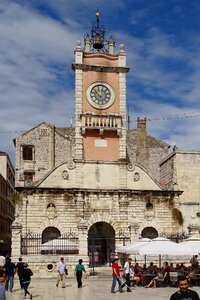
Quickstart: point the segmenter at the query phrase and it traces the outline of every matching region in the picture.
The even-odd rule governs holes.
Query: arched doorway
[[[142,230],[141,234],[142,238],[147,238],[152,239],[158,237],[158,231],[153,227],[146,227]]]
[[[108,223],[104,222],[97,222],[91,226],[88,232],[88,249],[90,260],[90,265],[101,266],[110,263],[115,252],[115,231],[112,226]]]

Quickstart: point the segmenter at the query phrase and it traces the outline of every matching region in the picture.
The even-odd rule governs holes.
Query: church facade
[[[115,254],[117,246],[135,241],[140,237],[147,237],[152,238],[162,234],[169,236],[178,236],[183,230],[183,220],[180,205],[183,191],[174,180],[174,176],[170,169],[172,156],[168,156],[169,145],[148,135],[146,128],[146,119],[138,119],[136,129],[127,129],[126,100],[126,79],[129,69],[126,65],[126,56],[124,45],[120,45],[118,54],[114,54],[115,39],[111,36],[106,43],[103,29],[99,26],[99,13],[96,14],[97,23],[91,36],[86,35],[84,41],[84,47],[78,40],[75,51],[75,60],[72,65],[75,75],[75,128],[60,128],[43,122],[15,139],[16,153],[16,188],[19,193],[15,221],[12,226],[12,255],[15,260],[21,255],[33,265],[38,274],[43,275],[54,270],[54,264],[60,255],[65,256],[67,260],[67,264],[73,266],[80,257],[91,266],[109,264]]]

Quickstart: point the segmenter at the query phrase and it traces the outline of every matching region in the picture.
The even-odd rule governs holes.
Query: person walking
[[[65,272],[66,268],[66,263],[65,265],[64,259],[62,256],[60,260],[57,264],[57,270],[58,274],[57,279],[56,287],[58,287],[60,281],[62,281],[62,288],[65,288],[65,284],[66,276]]]
[[[12,262],[10,257],[9,256],[6,260],[5,267],[4,266],[6,278],[5,289],[7,291],[9,290],[12,294],[13,290],[14,282],[14,276],[16,269],[15,264]]]
[[[24,263],[24,268],[22,274],[22,280],[24,291],[24,299],[26,299],[27,293],[30,297],[31,300],[32,298],[32,294],[30,294],[28,290],[28,286],[29,286],[31,281],[31,277],[33,274],[32,270],[29,267],[28,269],[28,264],[26,263]]]
[[[112,275],[113,279],[111,289],[111,293],[115,293],[115,290],[116,282],[118,282],[119,288],[119,292],[121,293],[123,292],[122,287],[122,281],[120,277],[120,271],[118,263],[119,258],[117,257],[115,257],[112,265]]]
[[[130,278],[130,269],[132,260],[133,259],[129,258],[128,259],[124,266],[125,279],[126,279],[124,283],[122,285],[122,289],[125,286],[127,286],[127,292],[132,292],[130,288],[131,281]]]
[[[196,291],[190,290],[189,287],[189,283],[187,277],[183,275],[182,275],[178,277],[178,284],[179,290],[173,294],[171,295],[170,300],[199,300],[199,296]]]
[[[5,275],[3,270],[1,268],[0,270],[0,300],[6,300],[5,291],[5,289],[3,285],[5,281]]]
[[[20,261],[16,264],[16,270],[19,278],[21,289],[23,289],[22,272],[23,274],[24,266],[24,262],[22,262],[22,258],[20,256],[18,260]]]
[[[75,267],[75,271],[77,280],[77,285],[78,283],[77,287],[80,288],[82,288],[82,274],[83,272],[87,273],[86,272],[84,265],[83,264],[82,265],[83,261],[82,259],[79,259],[78,263]]]

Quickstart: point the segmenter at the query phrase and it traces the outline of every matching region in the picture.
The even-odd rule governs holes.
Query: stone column
[[[81,47],[81,42],[77,40],[77,46],[75,50],[75,63],[74,67],[75,75],[75,158],[78,159],[82,159],[83,157],[83,138],[81,132],[81,123],[82,107],[83,87],[83,71],[81,67],[80,67],[83,63],[83,51]]]
[[[119,90],[120,110],[120,114],[122,118],[122,122],[121,135],[119,141],[119,151],[120,159],[126,159],[126,154],[127,156],[126,149],[126,129],[127,131],[126,124],[127,120],[126,113],[126,73],[127,73],[129,69],[127,68],[126,67],[126,54],[124,50],[125,47],[122,43],[119,47],[118,65],[120,69],[119,76]]]
[[[82,218],[78,226],[79,245],[79,256],[87,256],[88,254],[88,227],[86,221],[83,219]]]
[[[11,247],[12,257],[19,257],[21,254],[21,239],[22,225],[19,223],[14,221],[12,225],[11,224],[12,238],[12,242]]]

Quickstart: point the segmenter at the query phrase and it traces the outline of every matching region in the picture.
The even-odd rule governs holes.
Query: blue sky
[[[125,48],[127,55],[127,66],[131,68],[127,78],[127,99],[131,120],[130,126],[135,129],[137,117],[144,117],[148,118],[147,129],[149,134],[163,140],[171,145],[176,144],[179,149],[200,150],[200,106],[199,102],[200,94],[200,21],[200,2],[196,0],[125,0],[100,0],[96,1],[88,0],[0,0],[0,7],[0,150],[8,152],[14,162],[14,148],[12,140],[22,132],[28,130],[43,121],[63,127],[70,125],[70,116],[74,116],[74,74],[70,67],[74,60],[74,51],[77,39],[83,41],[85,32],[90,32],[91,26],[95,21],[95,13],[98,5],[101,16],[101,24],[106,25],[106,36],[114,35],[116,39],[116,54],[121,43],[125,44]]]

